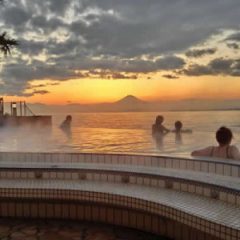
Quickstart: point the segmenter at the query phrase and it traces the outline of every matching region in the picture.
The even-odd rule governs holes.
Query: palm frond
[[[7,33],[5,32],[1,34],[0,35],[0,51],[5,55],[11,54],[11,49],[14,47],[19,45],[19,44],[15,39],[9,38],[7,37]]]

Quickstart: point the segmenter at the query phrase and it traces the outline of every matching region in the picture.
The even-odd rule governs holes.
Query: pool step
[[[123,209],[142,211],[148,214],[153,214],[179,221],[193,228],[201,230],[204,228],[205,232],[223,239],[240,239],[240,211],[239,207],[219,201],[203,197],[188,193],[175,191],[170,189],[159,189],[151,187],[120,183],[110,183],[95,181],[51,180],[16,180],[2,179],[0,182],[0,195],[1,215],[6,217],[26,217],[26,215],[39,217],[62,218],[63,210],[60,204],[67,203],[69,207],[68,217],[72,219],[78,219],[76,212],[70,210],[71,206],[75,206],[87,203],[96,206],[113,206]],[[26,208],[25,202],[31,202],[32,207]],[[49,203],[51,207],[47,207]],[[58,206],[55,210],[54,206]]]
[[[165,188],[172,189],[177,191],[193,193],[198,195],[220,200],[222,201],[240,206],[240,178],[225,176],[214,174],[200,172],[154,167],[127,165],[75,163],[69,164],[63,163],[55,164],[47,163],[15,164],[0,162],[0,179],[37,179],[60,180],[99,181],[103,182],[128,183],[144,186],[155,187],[160,189]]]

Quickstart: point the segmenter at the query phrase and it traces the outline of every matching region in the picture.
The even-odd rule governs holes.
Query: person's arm
[[[211,153],[213,149],[212,145],[211,147],[203,148],[205,149],[196,150],[191,153],[192,156],[211,156]]]
[[[192,130],[190,129],[184,129],[180,131],[183,133],[192,133]]]
[[[171,131],[170,130],[163,126],[162,125],[163,132],[167,133]]]
[[[240,160],[240,153],[237,147],[236,146],[232,146],[231,149],[231,154],[232,158],[236,160]]]

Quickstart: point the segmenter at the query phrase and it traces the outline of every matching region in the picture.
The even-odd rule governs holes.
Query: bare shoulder
[[[231,152],[239,152],[239,150],[235,145],[231,145],[230,148]]]
[[[240,154],[239,150],[236,146],[232,145],[231,144],[230,149],[231,155],[233,159],[240,160]]]
[[[231,151],[239,151],[239,150],[235,145],[231,145],[230,147]]]
[[[210,146],[205,148],[197,150],[196,150],[191,153],[192,156],[210,156],[212,152],[214,147],[212,146]]]

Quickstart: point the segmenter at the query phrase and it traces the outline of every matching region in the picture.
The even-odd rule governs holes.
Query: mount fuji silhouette
[[[144,101],[139,99],[136,97],[132,95],[127,95],[127,96],[123,98],[118,101],[111,104],[113,108],[117,111],[127,111],[125,112],[134,111],[132,112],[139,111],[144,111],[145,108],[146,110],[146,106],[148,103]]]
[[[132,95],[127,95],[127,96],[115,102],[114,104],[142,104],[146,103],[146,102]]]

